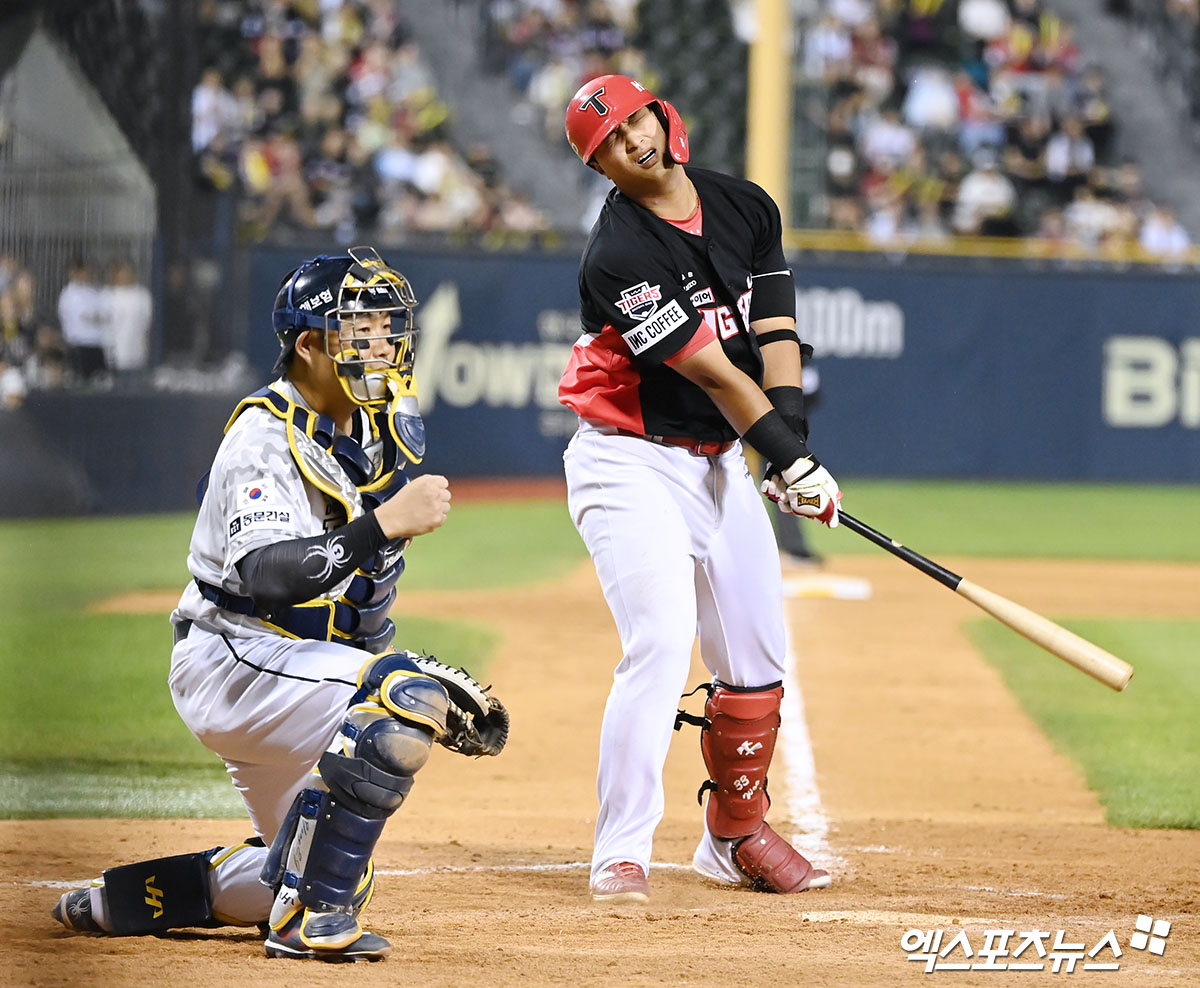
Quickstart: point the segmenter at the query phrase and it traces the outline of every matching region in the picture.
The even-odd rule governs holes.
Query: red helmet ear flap
[[[665,127],[667,134],[667,153],[676,163],[683,164],[689,160],[689,148],[687,134],[681,117],[672,104],[659,98],[657,102],[665,116]]]

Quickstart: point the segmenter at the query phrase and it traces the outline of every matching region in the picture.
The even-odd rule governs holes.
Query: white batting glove
[[[772,465],[768,463],[768,468],[760,487],[761,493],[778,506],[780,510],[790,514],[781,499],[785,487],[778,472],[773,472]]]
[[[780,474],[772,478],[776,487],[780,509],[788,513],[814,518],[832,529],[838,526],[838,507],[842,494],[835,480],[825,467],[810,456],[796,460]]]

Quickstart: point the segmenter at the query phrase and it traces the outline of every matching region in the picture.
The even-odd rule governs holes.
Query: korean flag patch
[[[273,489],[269,480],[262,479],[240,485],[238,492],[238,498],[237,503],[239,507],[259,507],[273,503]]]

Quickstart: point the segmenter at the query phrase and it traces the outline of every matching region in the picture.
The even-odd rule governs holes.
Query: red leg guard
[[[765,816],[769,804],[766,795],[766,773],[772,757],[780,721],[780,707],[783,687],[753,692],[735,692],[717,685],[706,705],[705,714],[709,724],[701,733],[702,752],[714,789],[708,800],[707,819],[709,830],[716,836],[728,839],[749,836],[757,831]]]
[[[827,887],[830,883],[828,872],[816,868],[784,839],[773,831],[764,820],[757,833],[738,842],[734,856],[735,862],[746,875],[753,879],[761,890],[782,893],[798,893],[810,888]]]
[[[794,893],[831,884],[827,872],[813,867],[809,861],[767,825],[764,819],[769,805],[766,789],[767,772],[777,739],[783,687],[751,692],[735,692],[717,685],[704,709],[709,723],[701,732],[701,745],[712,788],[706,810],[707,827],[714,836],[732,841],[734,863],[762,891]]]

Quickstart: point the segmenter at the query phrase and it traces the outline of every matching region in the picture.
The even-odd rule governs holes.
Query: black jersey
[[[795,314],[794,283],[782,250],[780,213],[768,194],[749,181],[690,166],[686,171],[699,194],[703,223],[703,234],[693,235],[664,220],[616,189],[609,194],[582,256],[579,277],[583,334],[576,344],[559,389],[560,401],[588,420],[639,433],[727,441],[738,436],[705,392],[671,367],[717,338],[731,361],[761,385],[763,364],[750,321]]]

